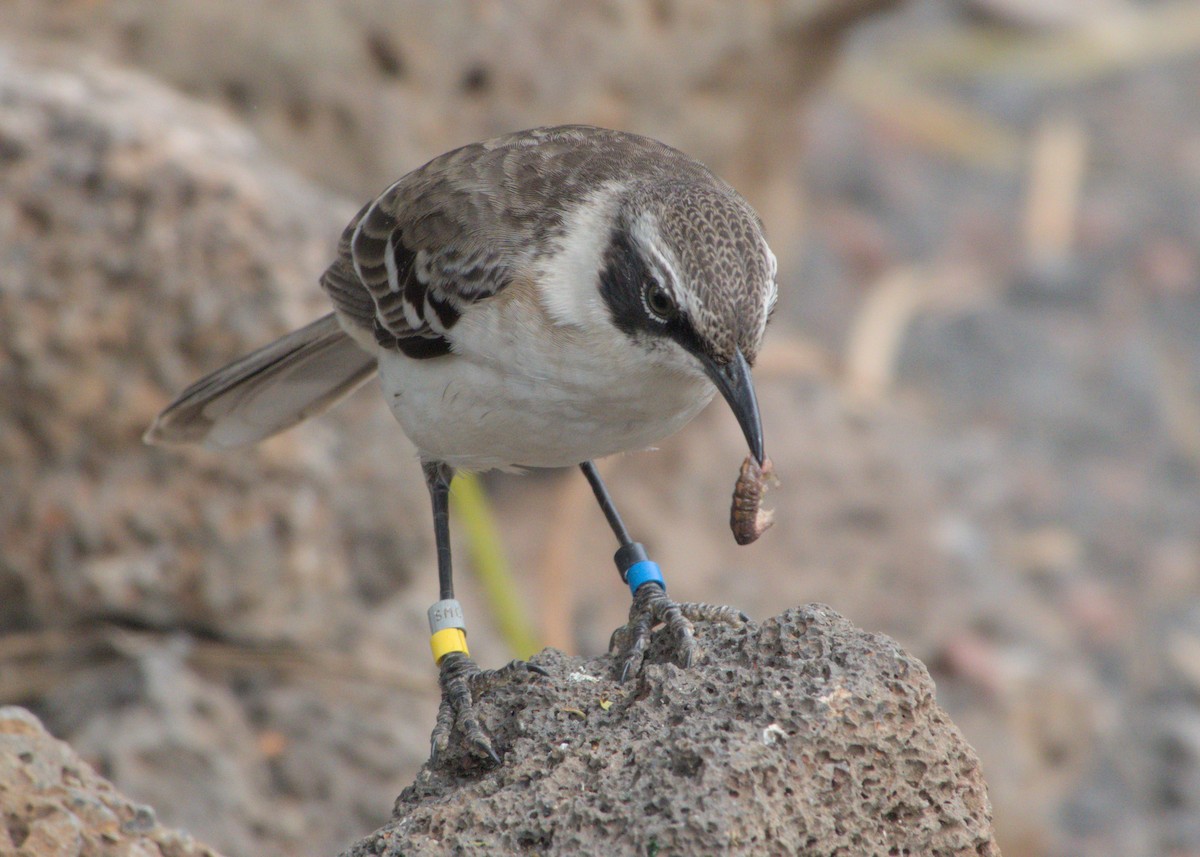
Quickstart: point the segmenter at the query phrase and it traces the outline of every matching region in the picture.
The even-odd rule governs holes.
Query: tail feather
[[[251,444],[282,431],[311,416],[324,411],[367,381],[376,367],[376,360],[342,330],[332,313],[257,350],[195,382],[159,415],[143,439],[152,444],[199,443],[215,450]]]

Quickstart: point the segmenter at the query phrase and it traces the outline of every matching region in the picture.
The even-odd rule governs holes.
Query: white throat
[[[611,320],[598,287],[598,277],[604,262],[603,255],[610,243],[617,209],[625,187],[614,182],[591,193],[564,216],[563,233],[557,244],[557,250],[543,259],[540,274],[534,280],[539,283],[541,300],[550,316],[556,323],[590,329],[600,326],[611,327]]]

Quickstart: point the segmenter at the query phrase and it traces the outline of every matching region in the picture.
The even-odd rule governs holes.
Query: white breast
[[[424,457],[473,471],[499,468],[568,466],[621,451],[641,449],[653,445],[685,425],[706,405],[716,391],[697,366],[693,371],[680,354],[646,355],[610,325],[593,328],[594,333],[551,319],[532,288],[513,283],[498,297],[472,306],[451,331],[455,354],[418,361],[390,351],[380,354],[380,373],[386,398],[399,423]]]

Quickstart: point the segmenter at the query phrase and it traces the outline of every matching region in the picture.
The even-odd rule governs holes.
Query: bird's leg
[[[630,588],[633,598],[628,623],[614,632],[609,649],[617,652],[620,681],[640,670],[653,628],[663,624],[671,636],[674,658],[681,666],[690,667],[695,654],[693,621],[720,621],[734,623],[748,621],[748,616],[732,608],[701,603],[677,603],[666,594],[664,580],[657,564],[648,559],[644,546],[632,540],[593,462],[589,461],[580,465],[610,526],[620,545],[614,557],[621,578]]]
[[[461,605],[454,599],[449,526],[449,488],[454,473],[453,468],[443,462],[424,462],[423,469],[432,502],[439,579],[440,599],[428,612],[433,656],[438,667],[442,699],[431,741],[431,762],[436,764],[439,756],[448,748],[452,734],[456,730],[464,737],[474,753],[498,765],[501,760],[475,712],[474,699],[488,688],[514,675],[527,672],[544,673],[541,669],[522,661],[513,661],[499,670],[481,670],[469,656]]]

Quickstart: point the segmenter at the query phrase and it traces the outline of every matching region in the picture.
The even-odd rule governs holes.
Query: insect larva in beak
[[[730,525],[736,542],[740,545],[746,545],[755,541],[773,524],[774,511],[761,509],[761,504],[769,483],[777,485],[772,463],[768,457],[761,468],[752,456],[747,456],[743,463],[733,492],[730,516]]]

